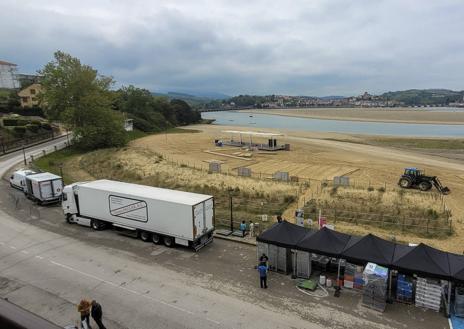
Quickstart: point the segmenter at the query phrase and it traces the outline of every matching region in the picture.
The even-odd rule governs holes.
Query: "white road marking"
[[[29,254],[29,252],[25,250],[22,250],[21,253],[25,254]]]
[[[9,246],[10,248],[16,250],[17,248],[13,246]]]
[[[43,257],[36,255],[35,258],[40,259],[41,259],[42,261]]]
[[[80,274],[87,277],[97,280],[120,289],[142,297],[163,305],[170,307],[179,311],[181,311],[190,315],[194,315],[193,312],[175,305],[163,301],[152,297],[147,295],[128,288],[126,288],[113,282],[103,279],[91,274],[87,273],[81,271],[66,265],[50,260],[51,265],[52,264],[66,269]],[[213,320],[209,318],[204,318],[208,321],[218,325],[220,324],[220,322]]]

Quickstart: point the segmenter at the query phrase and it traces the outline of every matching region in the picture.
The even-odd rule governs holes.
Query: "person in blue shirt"
[[[243,238],[244,237],[246,232],[247,227],[245,221],[242,221],[241,225],[240,223],[240,228],[239,228],[242,233]]]
[[[260,287],[266,289],[267,289],[267,267],[265,263],[263,262],[261,262],[258,267],[258,269],[260,277]]]

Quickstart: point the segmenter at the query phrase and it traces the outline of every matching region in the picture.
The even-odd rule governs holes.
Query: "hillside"
[[[388,92],[381,95],[384,98],[390,100],[394,100],[402,102],[406,105],[438,105],[442,104],[445,105],[449,103],[461,100],[464,95],[464,91],[455,91],[444,89],[427,89],[423,90],[417,89],[411,89],[411,90]]]

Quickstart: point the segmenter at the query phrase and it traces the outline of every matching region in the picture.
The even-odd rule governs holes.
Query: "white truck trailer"
[[[24,192],[26,189],[26,176],[37,174],[37,172],[29,169],[22,169],[15,171],[10,177],[10,186],[14,188],[18,189]]]
[[[166,189],[121,182],[108,180],[98,180],[89,182],[75,183],[64,187],[62,202],[62,207],[68,223],[75,223],[99,230],[111,226],[121,229],[130,230],[135,233],[144,241],[151,241],[156,244],[163,243],[170,248],[175,244],[192,247],[197,250],[213,241],[214,221],[214,200],[213,196]]]
[[[61,198],[63,187],[63,182],[61,177],[50,173],[46,172],[26,176],[25,181],[26,183],[24,191],[26,197],[40,204],[44,204],[57,202],[61,200]]]

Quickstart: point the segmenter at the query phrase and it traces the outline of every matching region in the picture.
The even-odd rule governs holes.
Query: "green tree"
[[[46,64],[44,68],[39,72],[42,76],[41,82],[45,90],[40,95],[41,103],[48,118],[61,121],[69,128],[73,130],[74,138],[77,146],[86,149],[93,149],[102,147],[121,146],[126,143],[126,136],[123,126],[123,118],[121,114],[112,110],[113,94],[109,89],[113,84],[113,78],[99,75],[97,71],[90,66],[81,64],[80,60],[58,50],[54,55],[54,60]]]

